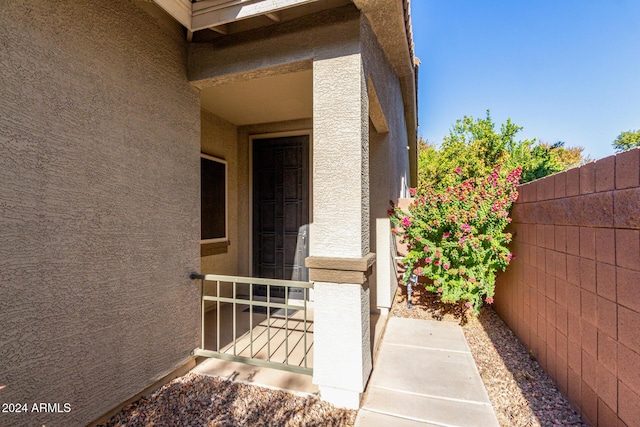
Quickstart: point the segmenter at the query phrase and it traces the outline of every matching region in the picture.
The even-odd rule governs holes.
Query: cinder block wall
[[[505,274],[499,275],[495,308],[563,392],[581,413],[586,423],[603,426],[623,425],[640,426],[640,150],[635,149],[523,185],[519,188],[520,196],[514,207],[512,229],[514,233],[513,251],[517,256]]]

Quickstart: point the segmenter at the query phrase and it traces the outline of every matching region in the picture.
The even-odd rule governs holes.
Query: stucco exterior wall
[[[370,291],[357,284],[315,282],[316,295],[314,317],[314,372],[313,383],[319,385],[321,397],[336,405],[355,409],[359,407],[360,397],[366,386],[372,367],[372,355],[370,335],[369,308]]]
[[[0,370],[0,402],[70,403],[70,413],[0,414],[0,425],[85,425],[188,361],[199,340],[199,288],[187,275],[199,269],[199,184],[200,116],[198,95],[186,79],[187,49],[179,34],[162,26],[158,21],[129,1],[94,2],[89,0],[4,2],[0,10],[0,185]]]
[[[384,224],[379,219],[386,219],[390,201],[396,201],[401,197],[407,197],[402,192],[403,182],[409,183],[409,157],[407,147],[408,141],[400,81],[395,71],[385,55],[365,15],[360,19],[362,56],[365,77],[370,80],[383,113],[389,132],[378,133],[373,125],[369,125],[369,168],[370,190],[370,221],[371,225]],[[390,258],[389,237],[385,236],[377,236],[378,231],[376,226],[371,226],[371,251],[378,253],[378,261],[375,266],[375,274],[370,277],[372,299],[371,307],[390,307],[397,285],[397,281],[393,267],[394,259]],[[385,247],[377,248],[377,241],[388,243]],[[380,232],[390,233],[390,224],[389,231],[380,226]],[[373,95],[369,92],[369,101]],[[381,256],[381,251],[386,252]]]
[[[362,15],[360,23],[361,33],[360,37],[363,63],[365,76],[371,79],[389,129],[387,133],[372,132],[370,139],[371,161],[370,167],[371,173],[371,215],[377,217],[387,217],[386,212],[389,207],[389,200],[397,200],[408,195],[402,194],[402,182],[409,183],[409,163],[407,126],[404,111],[403,96],[399,78],[384,53],[377,40],[366,17]]]
[[[201,274],[238,275],[239,231],[245,234],[249,227],[245,224],[241,224],[238,220],[238,204],[241,196],[238,192],[238,134],[236,126],[217,116],[202,109],[201,126],[202,131],[201,142],[201,148],[202,152],[227,161],[227,223],[229,246],[228,244],[226,252],[213,255],[201,256]]]
[[[369,158],[369,108],[366,78],[360,44],[359,20],[358,19],[357,50],[350,54],[337,53],[313,58],[313,118],[313,194],[314,214],[311,226],[310,256],[306,265],[314,264],[310,277],[317,277],[315,291],[315,317],[317,324],[314,337],[317,350],[314,357],[314,383],[318,384],[322,398],[340,406],[356,408],[371,370],[371,358],[370,335],[364,333],[369,322],[370,294],[368,284],[350,282],[355,276],[332,266],[328,259],[369,257],[371,248]],[[344,319],[356,319],[350,328],[342,328],[340,334],[336,334],[335,325],[344,323]],[[334,279],[318,279],[328,270],[334,270]],[[354,40],[344,39],[345,46],[353,44]]]
[[[307,16],[279,25],[249,31],[207,43],[192,43],[189,49],[189,78],[195,85],[202,87],[293,71],[308,69],[313,60],[347,55],[359,52],[359,11],[353,6],[347,6]]]
[[[514,236],[512,251],[517,255],[505,273],[498,275],[496,291],[496,310],[582,415],[585,422],[591,425],[640,425],[640,386],[637,380],[640,372],[640,236],[640,149],[634,149],[519,186],[520,196],[513,209],[512,229]]]

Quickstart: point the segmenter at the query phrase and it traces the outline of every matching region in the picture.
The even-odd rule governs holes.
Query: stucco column
[[[368,105],[360,54],[344,56],[314,61],[313,68],[313,222],[311,226],[313,237],[310,243],[310,255],[315,256],[358,258],[369,253],[369,202]]]
[[[357,408],[372,368],[369,328],[370,308],[367,277],[371,272],[375,256],[370,254],[368,136],[368,104],[363,74],[361,56],[357,54],[315,60],[313,66],[313,219],[310,229],[310,256],[307,260],[311,280],[315,281],[314,299],[314,383],[319,385],[321,398],[341,407]]]

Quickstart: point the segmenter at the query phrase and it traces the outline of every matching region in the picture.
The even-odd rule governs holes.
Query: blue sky
[[[508,118],[524,128],[519,138],[533,138],[552,143],[562,139],[569,146],[583,146],[593,160],[613,154],[611,143],[621,131],[640,128],[640,0],[528,0],[412,0],[411,11],[416,54],[421,61],[419,73],[419,134],[431,142],[440,143],[456,119],[466,115],[483,118],[488,108],[498,126]]]

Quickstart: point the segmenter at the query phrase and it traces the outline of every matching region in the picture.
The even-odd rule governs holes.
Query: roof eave
[[[354,4],[367,18],[385,54],[399,77],[403,96],[404,109],[408,139],[411,186],[415,187],[417,183],[417,74],[418,61],[415,57],[410,12],[410,0],[353,0]]]

